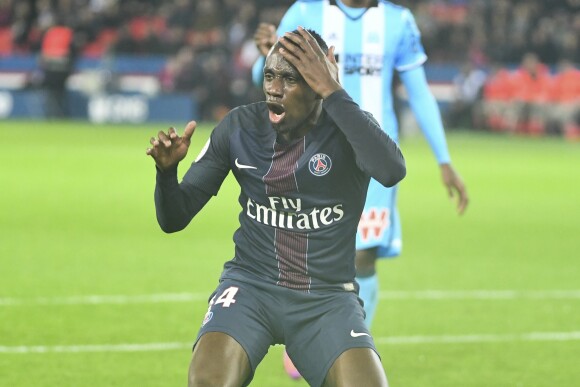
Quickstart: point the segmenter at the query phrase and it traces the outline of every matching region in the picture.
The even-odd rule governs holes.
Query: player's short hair
[[[328,50],[329,50],[328,46],[324,39],[323,39],[319,33],[312,29],[307,29],[307,30],[314,38],[325,54],[328,54]],[[298,30],[294,30],[293,33],[298,33]]]
[[[313,37],[321,48],[325,55],[328,54],[328,50],[329,50],[328,46],[324,39],[323,39],[319,33],[312,29],[306,29]],[[300,30],[296,29],[291,32],[291,33],[299,35],[299,31]],[[294,44],[294,43],[290,41],[290,43]]]

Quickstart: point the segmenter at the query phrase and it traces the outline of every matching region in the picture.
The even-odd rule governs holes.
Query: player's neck
[[[373,0],[337,0],[344,4],[346,6],[352,8],[368,8]]]
[[[305,120],[291,130],[283,131],[276,129],[277,133],[277,139],[276,141],[280,144],[288,144],[292,142],[305,136],[317,124],[319,119],[322,114],[322,103],[320,102],[313,110],[309,116],[304,119]]]

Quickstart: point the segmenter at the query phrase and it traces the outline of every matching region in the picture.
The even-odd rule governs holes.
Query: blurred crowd
[[[489,62],[510,63],[519,63],[525,54],[530,51],[535,52],[543,63],[556,64],[561,58],[566,58],[576,63],[580,63],[580,0],[405,0],[395,2],[409,7],[413,12],[422,35],[422,39],[431,61],[462,61],[466,58],[478,65],[483,65]]]
[[[569,139],[580,140],[580,71],[568,58],[562,58],[552,69],[540,61],[538,54],[531,51],[525,53],[519,66],[511,69],[494,62],[486,72],[470,64],[465,65],[454,80],[454,96],[446,115],[448,127],[477,128],[485,128],[489,130],[531,135],[562,135]]]
[[[167,56],[166,67],[159,76],[163,92],[191,92],[199,102],[204,119],[214,119],[233,106],[259,99],[261,92],[254,88],[250,80],[250,69],[258,54],[251,39],[259,21],[277,23],[293,0],[17,0],[0,0],[0,55],[28,53],[38,53],[42,47],[42,40],[48,29],[55,24],[66,25],[74,31],[75,52],[79,55],[96,58],[109,55]],[[394,0],[393,2],[410,8],[415,16],[430,63],[462,64],[462,70],[456,79],[458,99],[453,103],[449,121],[461,118],[465,110],[483,97],[488,99],[494,81],[502,71],[520,74],[524,71],[515,69],[531,52],[545,68],[545,72],[551,79],[565,62],[577,66],[580,62],[580,0]],[[497,119],[498,114],[492,103],[477,109],[475,116],[493,128],[508,127],[512,130],[514,118]],[[536,110],[526,107],[540,102],[508,104],[521,107],[518,114],[536,115]],[[554,91],[545,91],[543,99],[554,101]],[[550,126],[550,119],[544,118],[544,128]],[[523,97],[513,97],[517,102]]]

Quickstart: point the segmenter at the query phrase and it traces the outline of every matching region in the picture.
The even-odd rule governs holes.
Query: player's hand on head
[[[254,34],[254,41],[260,53],[265,56],[267,55],[271,48],[276,42],[277,39],[275,26],[273,24],[265,23],[260,23],[257,29]]]
[[[190,121],[187,125],[182,136],[179,136],[173,127],[169,128],[167,132],[159,131],[157,137],[152,137],[150,140],[151,147],[146,149],[146,154],[150,156],[154,159],[157,166],[162,170],[167,170],[177,165],[187,155],[188,149],[191,143],[191,138],[195,130],[196,125],[196,121]]]
[[[304,79],[313,90],[324,99],[337,90],[341,89],[338,79],[338,67],[334,58],[334,47],[330,48],[326,56],[314,37],[306,30],[302,27],[298,27],[298,34],[288,32],[279,40],[283,47],[279,50],[283,57],[294,66],[300,73]]]
[[[467,207],[469,200],[467,190],[463,181],[459,175],[450,164],[442,164],[441,167],[442,178],[443,182],[447,189],[450,198],[457,197],[457,211],[460,215],[464,213]]]
[[[329,48],[327,56],[329,69],[330,70],[333,77],[336,81],[336,82],[340,83],[339,76],[339,69],[337,61],[336,63],[335,50],[335,46],[334,46],[329,47]]]

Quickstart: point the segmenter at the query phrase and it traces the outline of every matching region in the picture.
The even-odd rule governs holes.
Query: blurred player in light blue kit
[[[336,47],[335,52],[340,71],[339,78],[342,85],[363,110],[371,112],[391,138],[398,142],[398,126],[393,105],[392,84],[395,69],[407,91],[410,106],[422,131],[426,137],[440,167],[442,179],[449,196],[457,198],[457,212],[462,215],[468,203],[468,194],[461,178],[452,166],[440,113],[437,103],[428,86],[423,66],[427,59],[414,18],[408,9],[383,0],[298,0],[291,6],[283,17],[277,30],[274,25],[262,23],[254,35],[255,42],[262,55],[253,67],[253,79],[256,84],[261,84],[265,56],[279,36],[300,26],[318,31],[328,44]],[[397,187],[386,188],[372,179],[368,191],[365,208],[358,227],[356,259],[357,281],[360,285],[359,296],[363,299],[366,316],[366,324],[370,328],[377,307],[379,286],[376,271],[376,258],[397,257],[402,251],[401,226],[396,206]],[[286,359],[288,373],[292,374],[290,361]]]

